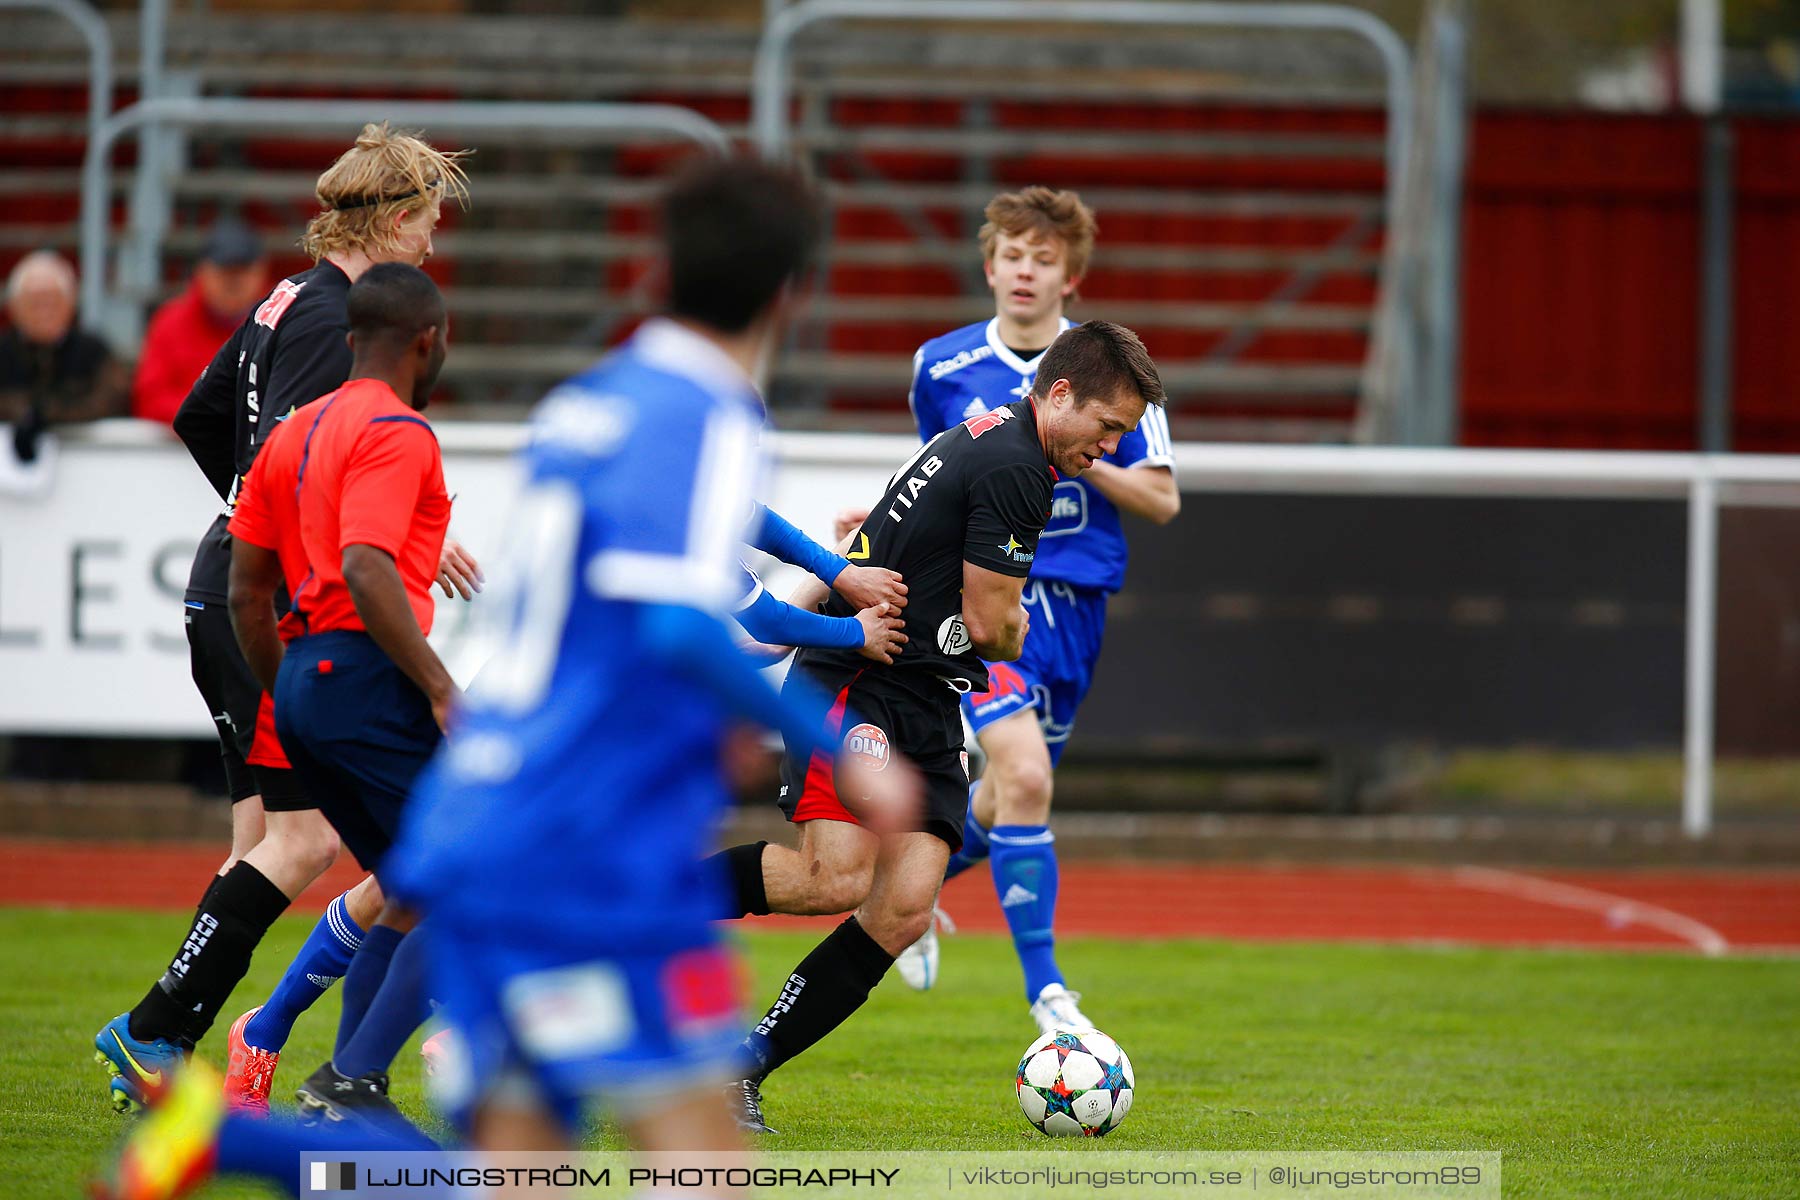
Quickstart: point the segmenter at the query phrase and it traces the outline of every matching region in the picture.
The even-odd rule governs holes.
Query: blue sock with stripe
[[[333,1065],[342,1075],[354,1078],[374,1071],[387,1072],[406,1041],[431,1015],[427,984],[427,936],[421,936],[422,926],[403,939],[397,947],[379,990],[350,1038],[333,1053]]]
[[[367,931],[361,946],[355,954],[343,978],[342,1011],[333,1056],[348,1043],[379,991],[392,959],[405,934],[389,926],[377,925]]]
[[[348,914],[345,892],[333,900],[258,1013],[245,1025],[244,1038],[250,1046],[278,1052],[283,1048],[297,1018],[345,974],[366,933]]]
[[[974,816],[973,801],[976,785],[971,785],[969,793],[970,804],[965,816],[962,847],[949,859],[944,877],[947,881],[988,859],[990,853],[989,832]]]
[[[1053,836],[1047,825],[996,825],[990,832],[993,881],[1023,969],[1028,1001],[1035,1001],[1043,987],[1064,982],[1054,956],[1053,922],[1058,883],[1058,872]]]

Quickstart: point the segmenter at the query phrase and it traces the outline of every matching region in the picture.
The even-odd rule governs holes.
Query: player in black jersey
[[[1021,599],[1058,478],[1079,475],[1110,451],[1164,393],[1154,365],[1136,334],[1118,325],[1093,321],[1064,331],[1045,352],[1028,397],[952,427],[925,445],[895,474],[850,543],[849,558],[897,571],[908,583],[904,646],[891,665],[872,663],[850,651],[801,650],[794,666],[836,697],[833,731],[849,753],[877,770],[903,755],[925,778],[926,802],[918,830],[878,836],[857,823],[858,797],[839,797],[829,758],[784,762],[780,806],[801,831],[798,850],[758,843],[722,851],[736,888],[737,914],[855,912],[793,969],[777,999],[745,1042],[757,1069],[732,1089],[741,1126],[764,1133],[759,1090],[764,1076],[823,1037],[857,1009],[900,954],[929,924],[948,856],[960,845],[969,789],[958,694],[989,686],[985,661],[1010,661],[1019,657],[1030,621]],[[850,615],[845,602],[833,596],[824,608],[832,616]]]
[[[275,917],[337,857],[338,836],[296,784],[274,734],[271,705],[238,650],[226,603],[232,541],[225,527],[239,487],[266,436],[284,416],[343,385],[351,366],[345,298],[353,281],[376,262],[419,264],[432,253],[432,236],[443,202],[467,199],[459,154],[445,154],[418,138],[372,123],[316,183],[323,211],[309,223],[302,244],[318,265],[279,282],[214,357],[181,406],[173,426],[226,506],[200,541],[184,602],[193,677],[217,725],[233,806],[233,847],[204,894],[191,927],[169,968],[133,1010],[110,1021],[95,1038],[100,1059],[114,1073],[110,1095],[120,1111],[145,1103],[205,1033],[249,964],[253,949]],[[371,879],[336,900],[322,923],[312,980],[335,981],[382,908],[380,892]],[[447,593],[473,594],[480,575],[473,562],[450,542],[439,578]]]

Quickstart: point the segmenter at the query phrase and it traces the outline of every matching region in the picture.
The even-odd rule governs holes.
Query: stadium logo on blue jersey
[[[973,349],[964,350],[949,358],[941,360],[931,365],[928,370],[930,378],[935,381],[964,368],[993,356],[994,352],[991,346],[984,345]]]

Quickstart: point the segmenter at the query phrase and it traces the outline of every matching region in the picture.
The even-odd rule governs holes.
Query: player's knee
[[[873,884],[873,862],[834,862],[824,859],[815,858],[810,865],[813,872],[810,893],[819,914],[834,914],[854,910],[867,896]]]
[[[999,778],[995,824],[1042,824],[1047,818],[1050,810],[1053,786],[1053,776],[1048,759],[1027,756],[1015,758],[1003,764],[997,764]]]
[[[929,930],[933,918],[932,905],[928,902],[923,905],[911,904],[898,905],[890,903],[878,908],[866,907],[858,913],[858,920],[872,939],[891,953],[896,954],[920,939]]]
[[[295,872],[315,877],[329,868],[335,860],[340,850],[340,840],[337,834],[327,823],[321,822],[298,824],[285,824],[282,828],[270,830],[269,836],[283,861],[290,865]]]

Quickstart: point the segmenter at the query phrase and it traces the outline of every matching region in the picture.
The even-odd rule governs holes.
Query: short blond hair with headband
[[[466,205],[468,195],[466,175],[459,164],[471,151],[442,152],[414,133],[391,130],[386,122],[366,124],[353,145],[316,182],[316,197],[325,210],[310,220],[300,245],[316,262],[332,252],[353,251],[384,255],[398,252],[403,234],[395,218],[450,199]]]

